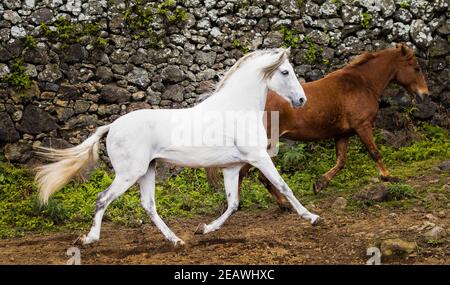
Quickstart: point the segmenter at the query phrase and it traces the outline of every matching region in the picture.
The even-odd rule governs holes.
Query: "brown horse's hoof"
[[[72,245],[82,245],[82,239],[84,235],[82,234],[80,234],[72,243]]]
[[[402,181],[403,180],[397,177],[389,176],[380,176],[380,178],[382,181],[389,182],[397,183]]]
[[[205,233],[206,228],[206,224],[202,223],[200,224],[199,224],[194,232],[195,235],[201,235]]]
[[[316,186],[317,182],[313,183],[313,185],[312,190],[315,195],[317,195],[320,190],[318,190],[318,186]]]
[[[315,182],[312,189],[314,194],[317,194],[327,187],[328,183],[322,178],[321,178]]]
[[[278,206],[280,211],[285,212],[291,212],[292,210],[292,208],[290,204],[286,203],[279,203]]]

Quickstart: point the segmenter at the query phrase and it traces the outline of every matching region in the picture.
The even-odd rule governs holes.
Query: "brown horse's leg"
[[[249,171],[252,166],[249,164],[245,164],[241,169],[239,173],[238,188],[238,198],[240,202],[241,192],[241,187],[243,179],[247,176]],[[239,203],[238,209],[240,210],[241,208],[241,204]]]
[[[259,179],[261,182],[268,190],[276,200],[279,206],[282,210],[290,210],[290,205],[288,201],[281,194],[270,182],[261,172],[259,175]],[[245,164],[241,169],[239,174],[238,195],[240,198],[241,187],[243,179],[247,176],[249,171],[252,166],[249,164]]]
[[[326,188],[329,183],[334,176],[341,170],[342,170],[345,165],[347,159],[347,155],[348,137],[335,138],[336,158],[336,163],[334,167],[320,177],[320,179],[316,181],[313,185],[313,192],[316,194]]]
[[[382,179],[384,180],[388,180],[397,181],[398,179],[391,177],[390,176],[389,170],[387,169],[382,161],[381,155],[374,141],[372,127],[365,127],[357,130],[356,131],[356,132],[359,136],[361,140],[365,145],[368,151],[373,159],[376,163],[378,169]]]
[[[276,200],[277,203],[280,209],[284,211],[289,211],[291,210],[291,206],[289,202],[287,200],[271,182],[260,172],[259,177],[260,182],[261,182]]]
[[[216,192],[223,191],[222,185],[221,185],[220,181],[222,178],[220,174],[220,169],[218,168],[206,168],[205,170],[208,183],[210,189],[214,190]]]
[[[284,195],[282,195],[276,187],[264,176],[262,172],[259,172],[259,176],[258,177],[260,181],[266,188],[269,192],[275,199],[279,207],[282,211],[290,211],[291,209],[291,205]],[[274,158],[272,158],[273,162]]]
[[[250,169],[252,167],[251,164],[245,164],[241,169],[239,173],[238,190],[238,196],[240,199],[241,188],[242,182],[244,178],[245,177],[247,176]]]

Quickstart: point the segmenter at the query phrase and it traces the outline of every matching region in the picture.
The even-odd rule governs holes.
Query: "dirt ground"
[[[239,211],[232,216],[220,230],[204,235],[194,235],[194,231],[200,223],[209,223],[219,215],[200,216],[191,219],[183,218],[166,220],[169,227],[186,242],[185,246],[175,248],[165,240],[157,228],[152,224],[146,224],[133,228],[122,226],[108,222],[103,223],[100,241],[94,245],[85,246],[75,245],[81,250],[81,264],[365,264],[368,259],[367,249],[374,246],[379,247],[383,240],[397,238],[416,243],[415,251],[406,255],[382,256],[381,260],[382,264],[450,264],[450,199],[448,195],[450,187],[450,176],[433,167],[421,174],[416,174],[405,182],[414,188],[420,199],[406,207],[401,203],[396,206],[377,203],[369,207],[353,207],[349,203],[344,209],[334,206],[337,198],[345,193],[329,190],[315,202],[305,205],[310,211],[321,215],[323,223],[314,227],[294,213],[283,212],[274,206],[265,210]],[[38,234],[27,234],[24,238],[0,239],[0,264],[65,264],[69,258],[66,253],[80,235],[86,233],[81,231]],[[446,229],[447,237],[435,242],[423,237],[424,230],[422,226],[427,223],[432,223]],[[439,194],[426,191],[430,186],[441,190]],[[346,197],[349,202],[353,199],[347,193]]]
[[[329,209],[335,198],[330,197],[321,201],[320,206],[314,207],[313,211],[320,214],[326,220],[323,224],[316,227],[310,225],[295,214],[282,212],[276,208],[249,212],[239,210],[219,231],[204,235],[193,235],[198,223],[211,221],[214,217],[210,216],[191,219],[173,219],[167,223],[187,243],[185,247],[175,248],[165,241],[157,229],[152,224],[145,224],[138,228],[129,228],[109,223],[104,223],[101,240],[96,244],[81,248],[81,264],[365,264],[367,260],[366,251],[368,247],[379,244],[382,240],[389,238],[401,238],[407,241],[416,241],[418,246],[415,252],[406,257],[382,258],[382,263],[397,264],[450,264],[450,244],[446,242],[432,245],[425,242],[416,228],[428,220],[425,215],[430,213],[419,208],[404,210],[381,209],[362,210],[355,212]],[[65,264],[68,258],[66,252],[81,233],[55,233],[42,235],[29,235],[23,238],[0,241],[0,264]],[[448,230],[450,229],[450,218],[439,218],[435,222]]]

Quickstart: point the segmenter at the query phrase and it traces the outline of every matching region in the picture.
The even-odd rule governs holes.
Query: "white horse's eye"
[[[285,70],[281,71],[281,74],[286,76],[287,74],[288,76],[289,72],[288,70]]]

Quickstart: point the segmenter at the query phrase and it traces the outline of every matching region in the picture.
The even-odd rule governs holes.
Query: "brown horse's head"
[[[427,84],[424,75],[412,49],[402,43],[396,45],[395,51],[399,54],[397,68],[395,76],[395,80],[402,86],[411,94],[416,94],[422,99],[427,96],[429,92]]]

